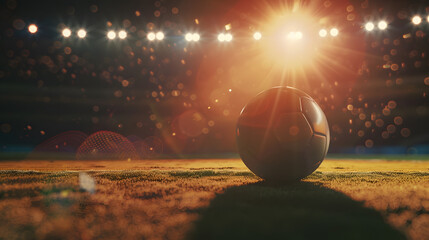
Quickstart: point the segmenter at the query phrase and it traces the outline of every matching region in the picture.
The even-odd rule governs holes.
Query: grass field
[[[266,182],[253,175],[239,159],[194,160],[93,161],[0,161],[0,239],[238,239],[429,239],[429,161],[400,161],[326,160],[316,172],[300,182],[288,185]]]

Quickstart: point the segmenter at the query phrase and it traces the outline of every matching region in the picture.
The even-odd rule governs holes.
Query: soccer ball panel
[[[315,170],[320,165],[324,158],[326,154],[327,146],[327,140],[326,136],[315,134],[310,141],[307,147],[306,155],[306,159],[308,164],[308,168],[313,170],[311,170],[311,172]]]
[[[314,132],[327,136],[329,133],[329,129],[327,120],[323,112],[316,102],[313,100],[309,98],[305,97],[301,97],[301,101],[302,107],[303,112],[310,124],[314,131]]]

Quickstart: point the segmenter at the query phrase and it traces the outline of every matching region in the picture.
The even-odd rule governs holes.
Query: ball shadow
[[[266,182],[260,182],[252,184],[229,188],[225,192],[215,197],[208,208],[202,210],[199,220],[195,223],[194,228],[187,237],[191,239],[318,239],[407,239],[404,235],[386,223],[378,211],[364,207],[362,203],[353,200],[341,193],[322,186],[316,183],[300,182],[293,184],[285,185]]]

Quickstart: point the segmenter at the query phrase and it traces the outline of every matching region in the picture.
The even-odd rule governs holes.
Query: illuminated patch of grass
[[[338,180],[347,181],[375,182],[383,181],[387,180],[392,181],[404,181],[424,177],[429,177],[429,172],[345,172],[341,173],[335,172],[323,172],[317,171],[307,177],[306,180],[332,181]]]
[[[240,176],[244,177],[257,178],[253,173],[249,172],[244,172],[224,171],[218,171],[206,170],[202,171],[200,170],[198,171],[172,171],[168,172],[169,175],[174,177],[187,178],[199,178],[203,177],[222,176]]]
[[[178,165],[176,161],[147,164],[157,166],[156,170],[148,167],[144,170],[116,170],[120,163],[103,163],[112,171],[95,171],[93,163],[87,163],[87,168],[79,166],[72,169],[88,169],[87,173],[94,178],[96,189],[94,195],[79,188],[79,172],[55,171],[0,171],[0,239],[76,239],[85,236],[102,239],[265,239],[402,239],[406,236],[412,239],[429,239],[424,227],[429,224],[429,175],[427,162],[415,163],[369,161],[365,162],[343,161],[328,162],[301,182],[289,185],[269,183],[265,182],[235,162],[229,163],[224,160],[212,160]],[[411,171],[408,164],[414,164]]]
[[[158,182],[163,181],[170,181],[171,179],[166,178],[166,174],[160,171],[155,170],[153,171],[117,171],[107,172],[99,174],[95,174],[95,176],[113,181],[120,181],[125,180],[134,182],[141,181],[154,181]]]
[[[242,171],[238,172],[234,171],[221,171],[205,170],[183,171],[167,171],[153,170],[151,171],[115,171],[96,174],[96,176],[114,181],[124,180],[143,181],[173,181],[179,179],[193,178],[216,177],[226,177],[230,176],[245,177],[257,179],[259,178],[249,171]]]
[[[23,176],[30,175],[28,176],[41,175],[45,175],[46,173],[35,171],[25,171],[7,170],[0,170],[0,177],[6,177],[19,176]]]

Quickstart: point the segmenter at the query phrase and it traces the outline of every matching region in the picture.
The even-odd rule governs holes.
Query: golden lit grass
[[[240,160],[232,159],[215,160],[165,160],[127,161],[20,161],[0,162],[0,239],[56,238],[61,239],[183,239],[264,238],[296,239],[322,237],[341,239],[385,238],[400,239],[406,236],[413,239],[429,239],[429,162],[421,161],[352,161],[328,160],[313,174],[300,183],[285,185],[264,182],[249,171]],[[79,187],[79,173],[83,170],[96,180],[96,190],[93,195]]]

